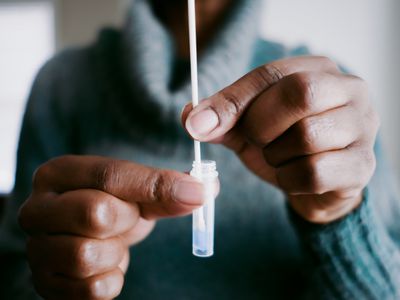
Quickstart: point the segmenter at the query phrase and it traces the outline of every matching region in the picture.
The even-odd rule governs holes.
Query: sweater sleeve
[[[59,69],[54,59],[41,69],[33,85],[25,112],[18,146],[16,179],[13,191],[6,203],[4,214],[0,224],[0,299],[37,299],[31,280],[31,276],[25,256],[25,247],[26,237],[18,225],[17,217],[19,208],[31,192],[31,178],[36,168],[43,163],[51,158],[62,154],[67,151],[66,141],[67,135],[64,124],[65,116],[61,110],[56,95],[56,79]]]
[[[399,203],[398,194],[393,183],[394,178],[384,161],[381,149],[378,144],[377,152],[378,167],[373,179],[365,191],[363,201],[359,208],[347,216],[340,220],[327,225],[317,225],[306,222],[290,209],[290,217],[296,229],[306,255],[310,258],[309,273],[311,273],[311,281],[305,296],[306,299],[360,299],[381,300],[400,299],[400,259],[398,230]]]

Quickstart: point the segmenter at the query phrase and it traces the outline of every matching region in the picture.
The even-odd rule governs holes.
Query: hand
[[[202,205],[203,195],[203,186],[191,176],[173,171],[155,169],[124,161],[118,161],[99,157],[67,156],[52,160],[39,168],[35,174],[32,194],[21,208],[19,218],[20,225],[30,236],[27,247],[28,260],[32,271],[34,284],[39,294],[47,299],[111,299],[116,297],[122,289],[125,272],[129,263],[129,247],[143,240],[152,231],[156,218],[173,217],[189,214],[196,208]]]
[[[197,140],[224,144],[235,152],[249,169],[263,179],[279,187],[288,194],[289,201],[295,211],[307,220],[316,223],[327,223],[338,219],[349,213],[360,204],[363,190],[373,173],[375,166],[373,147],[379,123],[377,115],[369,103],[366,83],[357,77],[343,74],[333,62],[324,57],[298,57],[281,60],[259,67],[228,87],[205,100],[194,109],[190,104],[185,107],[182,116],[182,121],[190,135]]]

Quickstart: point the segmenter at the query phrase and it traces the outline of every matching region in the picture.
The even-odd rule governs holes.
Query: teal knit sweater
[[[145,241],[131,249],[131,262],[120,299],[305,299],[400,299],[400,257],[399,253],[400,229],[400,200],[389,169],[385,164],[380,147],[376,147],[378,162],[377,170],[365,194],[363,204],[353,213],[338,221],[328,225],[313,225],[301,219],[286,204],[284,194],[251,174],[230,151],[220,146],[204,145],[204,157],[217,161],[221,177],[221,190],[216,209],[215,256],[209,259],[198,259],[191,255],[191,217],[159,221],[154,231]],[[32,173],[39,165],[53,157],[65,154],[95,154],[130,160],[147,165],[188,171],[193,160],[192,143],[180,125],[180,110],[190,97],[189,64],[176,59],[174,46],[171,37],[155,16],[146,0],[134,0],[124,30],[103,30],[94,44],[86,48],[66,51],[56,56],[43,67],[34,83],[24,119],[19,145],[16,184],[0,227],[0,255],[5,259],[0,268],[0,299],[37,299],[24,253],[25,237],[16,222],[18,208],[30,193]],[[257,34],[259,0],[241,0],[226,18],[220,30],[202,54],[199,64],[200,97],[209,96],[257,66],[287,56],[305,54],[304,49],[289,50],[278,44],[258,39]]]

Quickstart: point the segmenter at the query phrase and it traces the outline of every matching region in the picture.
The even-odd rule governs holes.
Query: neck
[[[177,46],[177,53],[179,57],[184,58],[189,58],[188,26],[187,1],[183,0],[168,1],[161,0],[152,0],[154,7],[156,13],[163,23],[168,27],[174,38]],[[196,1],[196,19],[198,46],[198,50],[200,54],[212,37],[226,14],[229,8],[234,0],[204,0],[200,1]]]

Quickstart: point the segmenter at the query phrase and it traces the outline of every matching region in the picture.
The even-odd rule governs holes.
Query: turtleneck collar
[[[154,14],[151,5],[148,0],[134,0],[131,6],[128,20],[124,29],[123,40],[127,52],[125,56],[129,75],[129,82],[135,94],[142,95],[143,101],[150,101],[159,106],[163,118],[179,118],[181,109],[191,98],[191,85],[189,76],[179,88],[174,90],[170,88],[171,77],[173,73],[175,51],[172,37],[164,26]],[[258,14],[261,0],[239,0],[202,54],[199,60],[199,93],[201,98],[208,97],[242,76],[248,69],[253,52],[253,47],[257,37]]]

